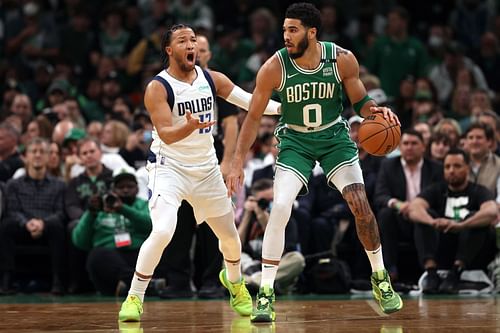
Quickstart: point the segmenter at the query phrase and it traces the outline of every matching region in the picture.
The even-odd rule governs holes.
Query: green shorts
[[[359,163],[358,152],[356,145],[350,138],[348,125],[344,118],[342,120],[330,127],[320,131],[304,133],[293,130],[282,125],[278,126],[275,133],[279,141],[279,152],[276,165],[279,168],[293,172],[303,182],[304,186],[300,194],[307,193],[307,183],[317,160],[319,162],[325,173],[327,180],[340,168],[344,166]]]

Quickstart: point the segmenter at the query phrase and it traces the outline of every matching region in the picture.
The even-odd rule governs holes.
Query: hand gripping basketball
[[[359,129],[358,135],[359,143],[364,150],[370,154],[378,156],[383,156],[393,151],[398,146],[401,134],[401,131],[399,121],[396,116],[384,118],[384,114],[388,114],[378,108],[372,112],[372,114],[364,119]]]

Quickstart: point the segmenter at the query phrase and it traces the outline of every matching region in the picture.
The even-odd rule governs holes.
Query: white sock
[[[241,278],[241,261],[239,260],[236,262],[229,262],[225,259],[225,263],[227,279],[232,283],[235,283],[240,282]]]
[[[141,301],[142,303],[144,300],[144,295],[148,285],[151,280],[151,278],[145,279],[138,277],[135,273],[134,275],[131,284],[131,286],[128,295],[134,295],[138,297]]]
[[[278,267],[278,265],[266,264],[262,263],[262,270],[261,283],[260,287],[269,286],[267,287],[273,288],[274,284],[274,281],[277,273]]]
[[[376,272],[385,269],[384,265],[381,244],[378,249],[374,250],[366,250],[365,248],[365,252],[366,252],[372,268],[372,272]]]

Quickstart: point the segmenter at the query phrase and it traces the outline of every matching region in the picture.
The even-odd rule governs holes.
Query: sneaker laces
[[[265,310],[270,307],[270,305],[272,301],[272,295],[259,294],[259,296],[257,300],[257,310]]]
[[[235,303],[239,303],[252,298],[251,297],[248,291],[245,287],[245,283],[243,279],[239,282],[235,283],[231,283],[231,287]]]
[[[393,291],[389,282],[385,281],[380,281],[382,282],[378,283],[378,287],[381,292],[382,298],[387,299],[392,298],[393,296]]]
[[[129,295],[127,299],[127,303],[126,301],[125,304],[127,306],[133,305],[132,304],[140,309],[142,308],[142,303],[138,297],[134,295]]]

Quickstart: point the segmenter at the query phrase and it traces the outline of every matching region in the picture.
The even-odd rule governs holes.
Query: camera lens
[[[110,207],[115,206],[113,205],[117,202],[117,198],[114,195],[110,194],[106,194],[103,199],[106,206]]]
[[[267,209],[269,205],[269,201],[267,199],[263,198],[259,199],[257,203],[260,208],[263,209]]]

